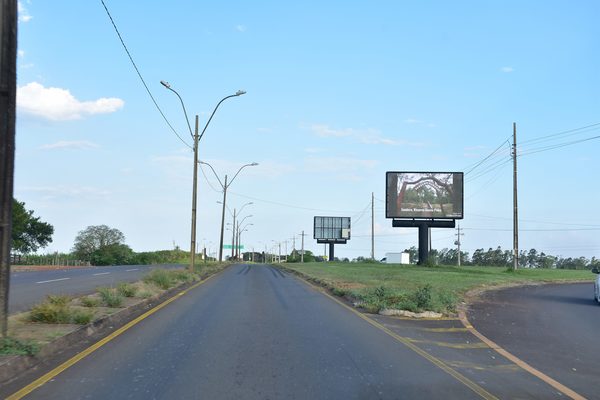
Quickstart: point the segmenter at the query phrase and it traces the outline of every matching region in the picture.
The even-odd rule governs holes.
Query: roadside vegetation
[[[78,297],[63,295],[51,295],[27,312],[11,315],[9,319],[9,336],[0,342],[0,355],[35,355],[42,346],[85,325],[148,299],[158,296],[166,291],[184,283],[190,283],[205,279],[209,276],[225,268],[228,263],[198,263],[195,272],[191,273],[187,269],[173,270],[153,269],[142,280],[131,283],[122,282],[113,287],[98,287],[94,293]]]
[[[515,284],[593,280],[593,275],[587,270],[541,269],[520,269],[513,272],[503,267],[457,266],[425,266],[390,264],[372,262],[354,263],[332,262],[330,263],[285,263],[283,267],[297,272],[315,282],[331,290],[333,294],[346,298],[367,311],[376,313],[386,309],[395,309],[415,312],[430,311],[451,314],[455,312],[458,304],[469,290],[477,288],[487,288]]]

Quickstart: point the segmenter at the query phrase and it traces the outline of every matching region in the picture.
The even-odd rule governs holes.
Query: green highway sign
[[[223,247],[225,249],[231,249],[235,247],[229,244],[224,244]],[[240,250],[243,250],[244,249],[244,245],[240,245],[236,247]]]

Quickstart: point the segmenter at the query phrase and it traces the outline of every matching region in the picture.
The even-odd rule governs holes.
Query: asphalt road
[[[486,292],[483,301],[473,305],[468,315],[471,323],[479,331],[502,347],[534,367],[584,396],[590,399],[600,399],[600,391],[598,385],[600,381],[600,307],[593,299],[593,284],[589,283],[531,286]]]
[[[269,266],[259,265],[235,265],[198,287],[188,291],[67,369],[52,375],[52,379],[27,395],[27,399],[342,399],[494,399],[498,398],[563,399],[564,395],[505,359],[479,341],[457,319],[420,321],[378,316],[366,317],[337,302],[296,278]],[[15,392],[52,368],[49,363],[1,389],[0,397]]]
[[[132,282],[140,279],[153,268],[183,268],[183,265],[169,264],[167,265],[138,265],[95,267],[90,267],[60,270],[16,272],[11,272],[9,299],[9,312],[13,313],[26,310],[35,304],[41,301],[49,294],[59,294],[80,295],[93,292],[97,287],[106,286],[113,286],[120,282]]]

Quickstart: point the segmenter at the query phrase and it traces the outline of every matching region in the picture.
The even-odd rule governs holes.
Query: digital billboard
[[[386,173],[386,218],[411,218],[440,219],[463,219],[463,172],[401,172],[393,171]]]
[[[350,237],[350,217],[337,217],[315,216],[314,219],[314,239],[317,239],[318,243],[327,243],[331,242],[336,243],[345,243]]]

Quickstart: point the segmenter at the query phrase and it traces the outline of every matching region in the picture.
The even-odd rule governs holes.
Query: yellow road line
[[[376,321],[368,317],[334,297],[325,291],[306,280],[301,277],[297,277],[301,280],[314,289],[353,313],[373,326],[387,334],[399,342],[403,344],[453,377],[484,399],[489,400],[498,400],[498,398],[445,363],[441,360],[415,345],[407,338],[400,336]]]
[[[474,349],[489,348],[489,346],[483,342],[467,343],[455,343],[427,340],[407,338],[410,342],[415,343],[421,343],[432,344],[440,347],[444,347],[458,349]]]
[[[526,371],[537,377],[557,390],[575,400],[585,400],[585,398],[571,389],[526,363],[526,362],[513,355],[475,329],[468,320],[465,313],[462,309],[459,313],[459,317],[464,325],[468,330],[491,348],[501,355],[514,363]]]
[[[18,400],[29,394],[89,355],[143,320],[150,316],[185,294],[189,291],[203,284],[221,272],[221,270],[213,275],[193,285],[156,306],[118,329],[108,336],[102,339],[71,358],[65,362],[34,381],[13,394],[6,398],[6,400]]]

